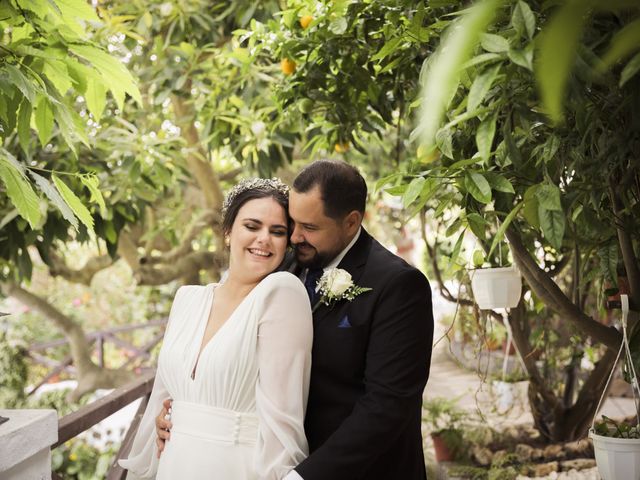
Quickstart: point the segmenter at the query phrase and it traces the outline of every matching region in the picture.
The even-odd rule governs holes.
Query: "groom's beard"
[[[321,253],[313,246],[306,242],[302,242],[294,245],[293,246],[296,257],[297,263],[304,268],[323,268],[335,258],[337,254],[329,253]],[[313,255],[303,255],[299,248],[305,249],[305,253],[312,251]]]

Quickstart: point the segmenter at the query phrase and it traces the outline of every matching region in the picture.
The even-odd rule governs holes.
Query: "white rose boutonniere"
[[[322,304],[329,306],[333,305],[336,301],[345,300],[351,301],[359,294],[372,290],[373,289],[358,286],[354,284],[351,275],[345,270],[337,268],[333,268],[324,272],[316,287],[316,292],[320,293],[320,298],[313,308],[313,312]]]

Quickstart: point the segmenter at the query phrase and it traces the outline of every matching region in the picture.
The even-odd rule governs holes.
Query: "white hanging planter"
[[[589,434],[593,443],[596,462],[602,480],[640,480],[640,438],[618,438],[595,433],[595,414]],[[628,295],[624,294],[621,297],[623,340],[596,409],[596,416],[601,405],[621,355],[624,354],[631,367],[632,379],[631,383],[635,401],[637,406],[639,390],[638,377],[634,367],[630,349],[627,328],[627,321],[629,309]],[[640,428],[640,414],[636,412],[638,421],[636,425]]]
[[[516,307],[520,299],[522,290],[522,285],[520,273],[516,267],[510,267],[488,268],[474,270],[471,275],[472,287],[474,298],[480,309],[512,308]]]
[[[640,439],[616,438],[599,435],[590,430],[589,436],[593,442],[595,457],[599,472],[603,480],[640,480]]]

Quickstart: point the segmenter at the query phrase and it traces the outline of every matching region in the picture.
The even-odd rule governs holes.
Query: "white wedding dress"
[[[309,385],[312,338],[312,317],[307,293],[298,278],[287,272],[277,272],[268,276],[252,290],[198,355],[211,307],[216,285],[180,287],[175,297],[158,362],[157,372],[151,396],[128,458],[119,461],[120,465],[129,470],[127,479],[152,478],[159,480],[280,480],[308,455],[308,449],[303,424]],[[167,441],[159,462],[157,456],[155,421],[165,398],[173,398],[171,439]]]

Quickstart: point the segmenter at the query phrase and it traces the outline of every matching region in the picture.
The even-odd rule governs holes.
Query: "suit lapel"
[[[352,275],[352,280],[356,285],[362,273],[368,257],[372,241],[372,237],[362,228],[360,235],[358,239],[339,264],[337,268],[344,269]],[[331,307],[331,308],[321,304],[316,311],[313,316],[314,321],[318,321],[327,316],[332,312],[337,312],[344,301],[341,301]]]

